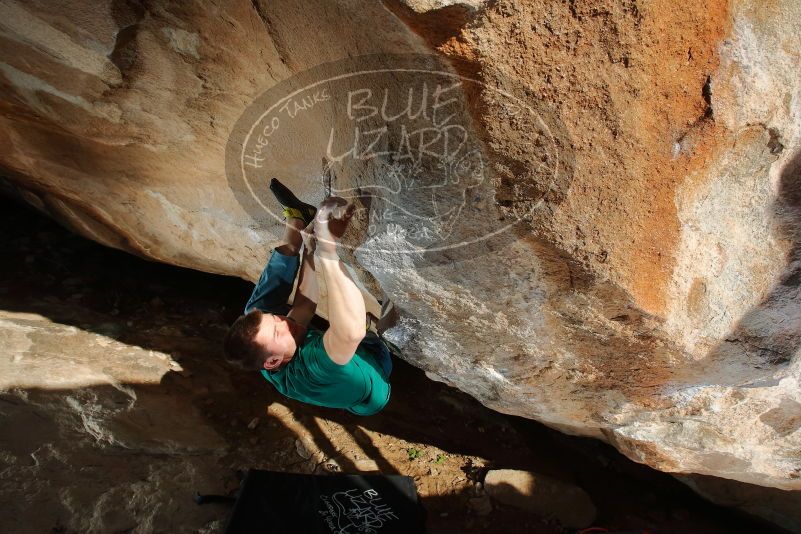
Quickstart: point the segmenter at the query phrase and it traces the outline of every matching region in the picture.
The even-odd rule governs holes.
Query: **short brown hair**
[[[249,370],[257,370],[263,368],[263,363],[270,354],[259,344],[255,340],[262,321],[263,312],[255,308],[245,315],[239,316],[229,329],[224,340],[224,352],[227,361],[241,368]]]

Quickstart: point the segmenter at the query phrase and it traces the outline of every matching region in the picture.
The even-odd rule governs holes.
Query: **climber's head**
[[[240,316],[229,329],[224,341],[224,348],[226,359],[230,362],[242,368],[253,370],[265,369],[274,370],[279,368],[291,360],[297,348],[297,343],[295,337],[303,327],[299,325],[286,316],[267,313],[255,309],[244,315]]]

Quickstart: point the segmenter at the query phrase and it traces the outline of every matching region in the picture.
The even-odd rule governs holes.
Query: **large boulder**
[[[535,419],[566,432],[604,439],[632,458],[667,472],[708,475],[783,490],[801,490],[801,266],[799,255],[801,192],[801,72],[798,68],[801,1],[718,0],[704,5],[626,0],[518,3],[511,1],[234,1],[223,3],[159,2],[30,2],[0,1],[0,160],[6,188],[91,239],[156,260],[256,280],[281,223],[262,188],[271,172],[314,202],[329,191],[355,198],[362,209],[346,253],[366,291],[393,302],[398,318],[388,332],[412,363],[500,411]],[[425,154],[421,133],[406,165],[400,147],[368,156],[337,146],[360,125],[400,131],[386,115],[354,116],[380,100],[343,110],[337,97],[363,90],[401,110],[419,75],[433,87],[447,79],[463,82],[451,90],[452,115],[470,148],[455,158]],[[268,115],[258,113],[322,80],[327,84],[297,107],[289,128],[271,140],[250,133]],[[404,118],[419,130],[444,126],[426,115]],[[335,76],[356,71],[364,63],[359,79]],[[249,157],[255,174],[244,172],[243,157]]]

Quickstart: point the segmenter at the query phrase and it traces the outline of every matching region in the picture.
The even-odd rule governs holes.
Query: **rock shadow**
[[[724,340],[711,350],[702,364],[708,368],[702,374],[706,377],[717,377],[714,382],[719,385],[755,387],[775,385],[778,381],[775,377],[777,371],[788,368],[799,355],[801,346],[801,150],[785,164],[780,175],[777,195],[771,207],[776,237],[787,244],[787,263],[779,280],[759,303],[744,314]]]
[[[156,530],[200,529],[224,523],[229,510],[220,504],[198,509],[191,500],[194,493],[227,493],[239,485],[235,471],[250,468],[323,473],[328,459],[336,459],[341,473],[362,470],[357,457],[373,461],[378,472],[417,473],[432,532],[515,532],[521,524],[531,531],[550,532],[553,526],[539,518],[499,506],[486,517],[471,508],[473,482],[489,467],[527,469],[581,482],[597,502],[608,502],[598,519],[605,525],[636,526],[671,523],[664,506],[684,506],[661,488],[670,475],[649,471],[655,478],[645,482],[622,472],[607,473],[608,464],[593,459],[599,446],[618,463],[634,465],[605,444],[584,448],[585,440],[562,435],[532,421],[518,421],[513,427],[506,416],[490,411],[462,392],[427,379],[423,372],[399,361],[394,368],[392,401],[382,413],[365,419],[340,411],[304,405],[281,397],[258,375],[227,367],[221,358],[221,343],[228,324],[237,317],[253,286],[249,283],[137,259],[75,236],[30,209],[1,200],[0,219],[7,231],[0,235],[0,308],[8,321],[37,321],[92,334],[143,352],[158,351],[178,364],[153,383],[114,383],[47,389],[18,383],[0,396],[1,448],[15,460],[0,488],[4,502],[10,503],[0,515],[1,530],[13,531],[22,519],[38,531],[92,530],[92,521],[105,531],[126,531],[148,523]],[[466,484],[450,491],[452,472],[446,477],[434,459],[413,459],[406,448],[434,448],[470,459],[457,471]],[[684,496],[710,532],[737,532],[730,522],[709,512],[715,509],[687,490]],[[71,356],[56,334],[50,358],[62,358],[65,366]],[[112,376],[111,348],[97,354],[109,358],[96,369]],[[650,500],[632,500],[631,495],[644,494],[643,486],[655,496]],[[536,439],[528,440],[520,428],[535,429]],[[46,372],[70,374],[57,364]],[[587,461],[575,461],[579,450],[586,450]],[[610,476],[620,483],[611,488],[603,480]],[[745,519],[743,533],[754,525]],[[482,457],[482,467],[470,465]]]

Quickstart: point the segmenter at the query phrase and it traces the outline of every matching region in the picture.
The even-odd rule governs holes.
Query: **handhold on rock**
[[[502,503],[517,507],[544,516],[553,516],[564,526],[570,528],[582,528],[592,524],[596,516],[596,509],[591,499],[583,489],[565,482],[535,473],[520,470],[502,469],[503,470],[489,470],[484,481],[484,488],[488,495]]]

